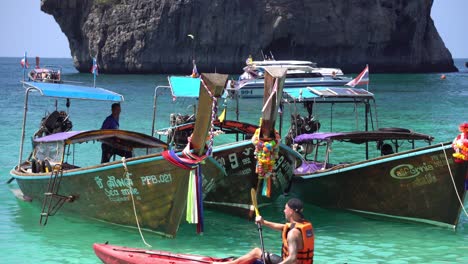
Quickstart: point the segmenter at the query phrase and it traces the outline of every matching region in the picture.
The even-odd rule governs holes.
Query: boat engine
[[[299,114],[295,115],[291,115],[291,124],[288,132],[285,138],[285,144],[291,147],[293,145],[295,137],[302,134],[308,134],[313,133],[319,130],[321,125],[319,121],[315,120],[315,118],[313,117],[308,117],[302,116]]]
[[[38,131],[34,134],[34,138],[41,137],[52,134],[60,132],[64,132],[68,131],[72,129],[72,123],[69,118],[68,114],[64,111],[55,111],[42,118]]]
[[[194,126],[190,126],[186,128],[183,128],[180,126],[189,123],[195,123],[195,115],[170,114],[170,124],[171,128],[168,132],[167,139],[167,144],[174,144],[178,148],[183,148],[188,142],[188,137],[190,137],[193,131]]]

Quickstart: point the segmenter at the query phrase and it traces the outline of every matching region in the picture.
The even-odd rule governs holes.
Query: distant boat
[[[343,76],[342,70],[338,68],[325,68],[317,67],[316,63],[309,61],[283,60],[265,60],[263,61],[248,61],[246,66],[244,68],[244,73],[240,76],[238,81],[231,80],[228,84],[228,89],[238,90],[238,94],[243,98],[259,98],[263,97],[263,87],[265,67],[272,67],[287,68],[287,73],[284,85],[284,89],[299,87],[314,86],[340,86],[345,84],[352,80],[351,78]]]
[[[43,67],[40,66],[40,58],[36,56],[36,66],[28,73],[28,77],[29,81],[38,82],[60,83],[62,83],[63,82],[61,78],[62,68],[61,66],[51,65],[47,65]]]
[[[465,62],[465,67],[467,67],[468,69],[468,62]]]

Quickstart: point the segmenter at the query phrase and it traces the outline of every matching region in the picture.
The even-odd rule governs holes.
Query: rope
[[[143,235],[139,222],[136,210],[136,207],[133,195],[133,191],[131,186],[130,183],[131,180],[129,176],[131,174],[128,172],[128,168],[127,166],[125,157],[122,157],[122,164],[125,170],[124,175],[127,179],[128,180],[127,183],[131,197],[132,201],[133,209],[138,230],[140,234],[142,240],[145,245],[149,247],[153,247],[151,245],[147,243]]]
[[[203,162],[206,156],[199,157],[190,152],[190,137],[186,149],[181,153],[188,158],[179,157],[173,150],[168,150],[163,152],[162,155],[165,159],[174,165],[178,167],[183,169],[190,170],[190,174],[187,198],[186,219],[188,223],[197,224],[197,233],[202,233],[204,228],[203,212],[202,189],[201,168],[200,163]]]
[[[186,170],[190,170],[191,168],[191,166],[187,165],[188,164],[182,162],[178,156],[177,156],[173,150],[167,150],[162,152],[162,156],[168,161],[172,164],[178,167]]]
[[[203,86],[209,95],[212,99],[212,114],[211,119],[210,130],[209,135],[210,133],[209,142],[207,148],[206,155],[211,157],[212,153],[212,149],[214,142],[214,123],[217,119],[217,113],[218,109],[217,106],[217,102],[218,98],[214,96],[206,85],[202,78],[201,80],[201,84],[202,82]]]
[[[444,152],[444,153],[448,168],[451,178],[456,194],[462,208],[465,214],[465,216],[468,216],[468,212],[466,210],[456,187],[456,184],[454,179],[453,176],[449,163],[448,159],[443,143],[440,143]]]
[[[191,145],[192,136],[188,137],[188,143],[182,152],[185,156],[194,161],[190,161],[190,164],[196,165],[199,163],[203,162],[207,155],[202,155],[201,157],[191,152],[192,148],[192,143]],[[206,148],[208,148],[207,145]]]

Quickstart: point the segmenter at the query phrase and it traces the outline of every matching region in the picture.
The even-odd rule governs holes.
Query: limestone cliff
[[[102,73],[191,73],[193,55],[199,70],[233,73],[240,73],[246,58],[251,53],[255,59],[261,59],[261,51],[272,52],[276,59],[312,60],[324,67],[340,67],[346,72],[359,72],[368,63],[372,72],[435,72],[456,71],[451,55],[441,39],[430,16],[432,0],[326,0],[122,0],[42,0],[41,9],[54,17],[67,37],[76,68],[80,71],[89,71],[91,64],[91,56],[96,56]],[[194,35],[193,40],[188,34]]]

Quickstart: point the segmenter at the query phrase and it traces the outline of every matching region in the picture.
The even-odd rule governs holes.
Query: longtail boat
[[[259,181],[257,170],[256,147],[252,142],[252,138],[259,127],[258,125],[216,117],[213,121],[214,127],[212,133],[217,135],[214,139],[213,148],[211,154],[213,158],[226,172],[224,176],[212,174],[204,174],[203,187],[204,203],[206,207],[220,211],[246,217],[252,217],[252,210],[250,190],[253,188],[266,195],[259,195],[259,206],[267,205],[289,190],[293,169],[301,163],[300,155],[281,142],[276,146],[279,152],[273,166],[271,176],[267,181],[267,185],[263,189],[263,181]],[[272,69],[266,73],[265,92],[265,109],[262,124],[269,130],[274,128],[274,122],[281,98],[284,79],[284,73]],[[185,115],[172,115],[171,127],[158,129],[154,132],[161,138],[166,137],[167,142],[175,148],[185,147],[187,136],[191,134],[193,129],[193,119],[191,114]],[[196,87],[191,83],[198,82],[194,78],[178,77],[170,77],[170,83],[184,83],[186,93]],[[155,90],[155,99],[154,110],[156,105],[158,91],[167,88],[159,85]],[[204,169],[213,164],[205,164],[201,166]],[[265,129],[265,133],[272,132]],[[267,102],[271,94],[271,99]]]
[[[288,134],[289,144],[303,155],[304,161],[301,166],[295,169],[291,191],[308,203],[323,207],[344,209],[378,218],[390,218],[405,221],[414,221],[456,228],[461,212],[467,213],[462,204],[466,195],[465,182],[468,177],[468,162],[454,162],[452,142],[443,142],[431,145],[434,139],[432,136],[415,132],[409,129],[396,127],[379,128],[375,114],[371,106],[375,106],[375,99],[372,93],[363,89],[336,87],[305,87],[285,91],[285,97],[293,107],[305,105],[309,116],[302,116],[296,113],[292,114],[291,129]],[[329,122],[331,130],[326,132],[316,131],[325,126],[316,116],[321,106],[330,106],[340,110],[339,118]],[[350,105],[352,115],[356,115],[356,120],[349,122],[355,126],[352,131],[344,125],[333,130],[333,124],[346,122],[343,117],[346,109]],[[305,126],[315,126],[314,133],[307,133]],[[358,118],[356,114],[363,108],[364,117]]]
[[[154,263],[161,264],[186,264],[195,263],[193,264],[220,262],[227,262],[233,260],[233,257],[220,258],[190,254],[174,253],[166,251],[154,250],[149,250],[138,248],[132,248],[107,244],[101,244],[95,243],[93,246],[94,251],[97,256],[103,263],[110,264],[139,264],[143,263],[150,264]]]
[[[35,67],[28,73],[28,81],[35,82],[61,83],[63,82],[61,75],[62,71],[62,67],[57,65],[46,65],[41,67],[40,64],[40,58],[36,57]]]
[[[67,111],[55,111],[43,120],[41,129],[34,134],[32,151],[28,158],[23,160],[23,150],[28,99],[29,94],[36,91],[43,97],[55,97],[57,109],[60,100],[65,100],[68,108],[72,99],[115,101],[123,101],[123,96],[101,88],[51,83],[26,82],[26,95],[23,128],[18,165],[13,168],[10,173],[17,182],[21,191],[20,198],[43,206],[39,222],[45,226],[49,217],[56,214],[59,210],[116,224],[149,230],[168,237],[175,237],[188,200],[192,201],[194,191],[188,196],[188,188],[193,170],[200,168],[199,163],[204,161],[208,164],[215,162],[203,156],[205,149],[205,136],[194,137],[187,151],[197,153],[188,157],[182,153],[169,152],[167,144],[154,137],[131,131],[119,130],[105,130],[71,131],[71,122]],[[199,86],[200,102],[208,103],[220,96],[227,79],[227,75],[211,74],[201,74],[205,84]],[[100,153],[102,143],[129,154],[125,159],[101,163],[99,158],[88,160],[92,153]],[[198,121],[194,131],[202,135],[207,134],[211,123],[204,116],[212,117],[210,111],[197,113]],[[224,174],[220,166],[208,166],[201,173],[213,175]],[[185,168],[172,164],[172,159],[180,159],[186,163]]]

